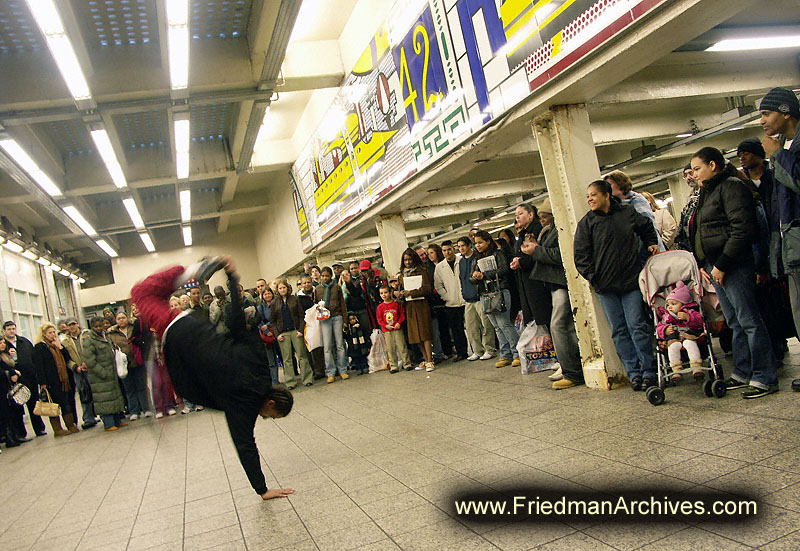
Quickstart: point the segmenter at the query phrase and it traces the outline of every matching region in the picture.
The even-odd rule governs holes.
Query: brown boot
[[[59,417],[50,417],[49,420],[54,432],[54,437],[59,437],[64,436],[69,434],[69,431],[65,430],[64,429],[61,424],[61,421]]]
[[[75,419],[74,414],[70,413],[68,414],[64,414],[63,416],[67,429],[69,433],[78,433],[79,430],[75,423]]]

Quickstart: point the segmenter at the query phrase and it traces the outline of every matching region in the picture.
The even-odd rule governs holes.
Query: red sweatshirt
[[[383,332],[398,330],[402,329],[401,325],[405,319],[405,315],[404,308],[395,301],[388,302],[390,303],[382,302],[377,306],[377,314],[378,322]],[[394,329],[387,329],[386,325],[394,325]]]

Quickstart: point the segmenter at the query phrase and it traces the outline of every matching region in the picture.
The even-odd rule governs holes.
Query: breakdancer
[[[290,412],[293,404],[292,394],[286,389],[273,388],[265,348],[255,333],[247,330],[245,317],[237,287],[239,279],[232,260],[228,257],[205,258],[187,269],[176,266],[151,275],[131,289],[131,295],[145,323],[156,332],[162,344],[165,361],[176,392],[190,401],[224,411],[231,436],[241,463],[254,490],[265,500],[295,493],[293,489],[268,489],[260,464],[260,459],[254,436],[254,426],[259,415],[264,418],[282,418]],[[202,284],[214,273],[223,267],[227,274],[232,306],[229,335],[220,335],[208,320],[191,314],[192,310],[178,311],[169,310],[168,299],[177,288]]]

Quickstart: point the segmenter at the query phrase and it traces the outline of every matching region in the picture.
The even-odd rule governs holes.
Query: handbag
[[[118,347],[114,347],[114,359],[117,373],[119,377],[124,379],[128,374],[127,363],[127,357]]]
[[[61,415],[61,409],[59,404],[53,401],[48,390],[45,388],[45,393],[47,397],[47,400],[37,400],[34,409],[34,414],[44,417],[57,417]]]
[[[259,330],[259,334],[262,340],[267,346],[271,346],[275,344],[276,340],[273,332],[271,327],[264,325]]]
[[[93,395],[89,380],[85,373],[78,373],[77,376],[82,378],[84,384],[78,385],[79,400],[83,404],[89,403],[93,402]]]
[[[506,312],[507,308],[502,290],[500,284],[497,267],[495,269],[496,291],[488,292],[481,296],[484,300],[484,312],[490,314],[494,314]]]
[[[31,396],[31,392],[29,388],[21,383],[16,383],[11,388],[8,393],[8,399],[21,406],[27,403]]]

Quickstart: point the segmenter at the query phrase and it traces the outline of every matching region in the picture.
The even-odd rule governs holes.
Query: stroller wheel
[[[706,396],[709,397],[713,397],[714,395],[712,387],[715,382],[714,380],[709,379],[707,380],[706,380],[703,386],[703,390]]]
[[[646,396],[648,400],[651,404],[655,406],[663,404],[665,400],[665,395],[664,390],[657,386],[653,386],[648,388],[646,392]]]
[[[727,386],[723,380],[715,380],[712,384],[711,389],[714,396],[718,398],[721,398],[725,396],[727,392]]]

